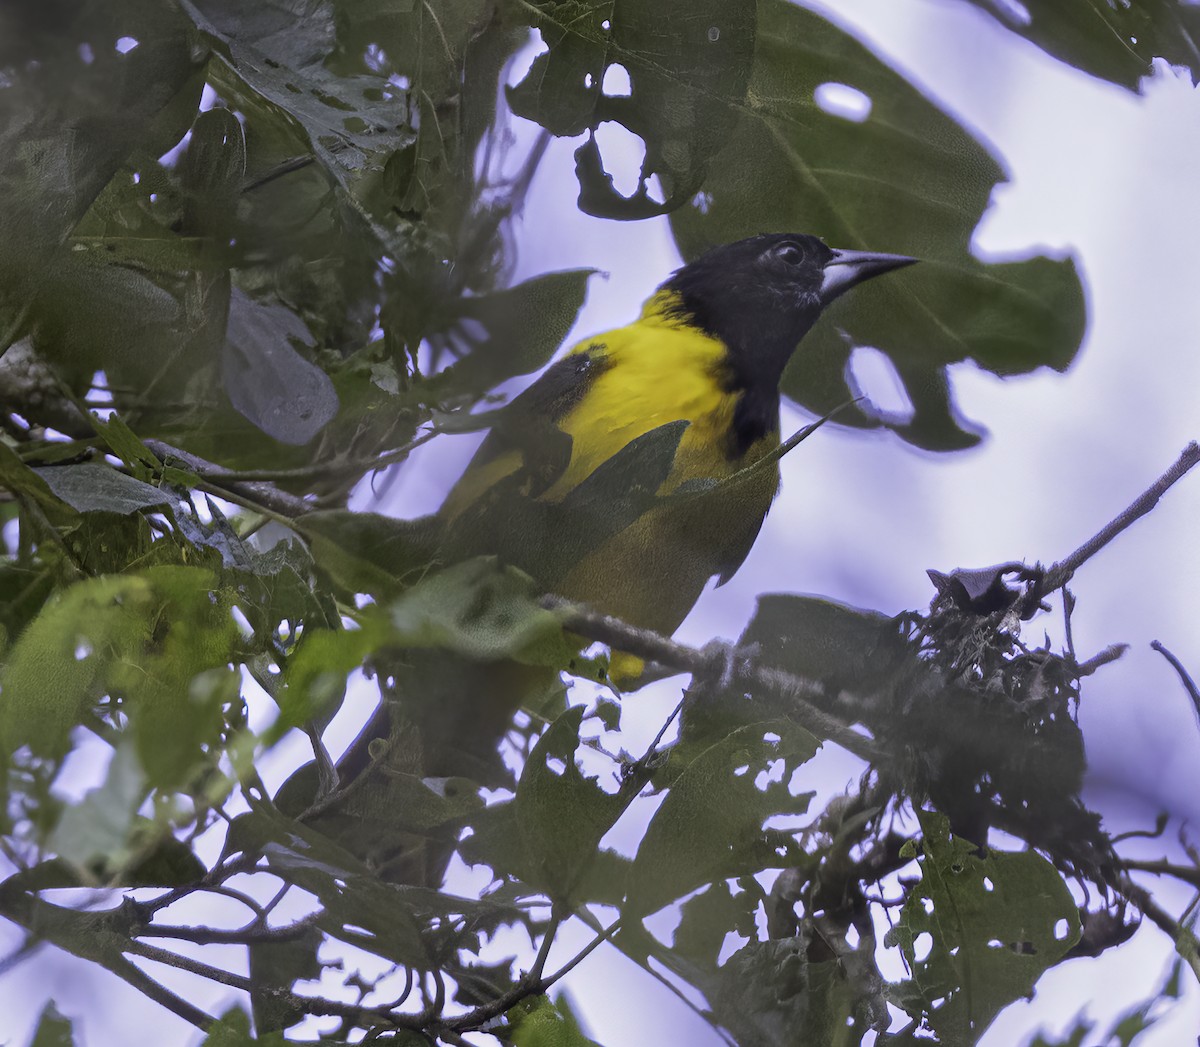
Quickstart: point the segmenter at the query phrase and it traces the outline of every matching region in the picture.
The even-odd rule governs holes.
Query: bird
[[[832,302],[864,281],[912,264],[910,256],[831,248],[815,235],[765,232],[713,248],[673,272],[649,297],[635,321],[579,341],[497,414],[496,422],[438,511],[443,563],[486,553],[526,570],[541,589],[662,635],[675,631],[712,578],[726,583],[746,559],[780,486],[778,461],[762,462],[780,447],[780,379],[804,337]],[[558,673],[505,662],[481,664],[447,658],[444,652],[405,652],[413,679],[436,692],[418,696],[418,752],[402,756],[403,765],[419,775],[487,778],[485,766],[525,694],[552,684]],[[380,708],[336,767],[343,781],[367,770],[369,743],[396,731],[387,708]],[[616,652],[609,670],[614,683],[636,681],[642,663]],[[437,881],[448,857],[444,845],[418,879]],[[411,882],[411,853],[396,861]]]

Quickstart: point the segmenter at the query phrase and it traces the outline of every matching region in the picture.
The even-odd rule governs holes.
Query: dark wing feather
[[[519,452],[523,461],[523,471],[531,480],[529,494],[535,497],[553,485],[570,464],[573,439],[556,424],[582,401],[594,382],[607,367],[604,343],[594,342],[582,351],[570,354],[551,365],[538,380],[499,411],[497,420],[474,456],[464,476],[466,480],[475,470],[510,452]]]

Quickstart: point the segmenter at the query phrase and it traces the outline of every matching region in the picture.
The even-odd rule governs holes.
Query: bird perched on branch
[[[489,553],[532,574],[542,588],[643,627],[669,634],[681,623],[710,579],[730,579],[748,554],[779,487],[780,379],[801,340],[832,301],[865,280],[913,263],[908,256],[832,249],[812,235],[763,234],[715,248],[672,274],[655,292],[632,323],[581,341],[506,408],[440,510],[443,562]],[[443,653],[406,652],[421,683],[413,683],[416,712],[405,711],[420,734],[417,774],[472,776],[470,757],[487,758],[528,690],[538,685],[537,671],[511,662],[457,663]],[[387,710],[381,710],[338,765],[343,780],[368,767],[367,744],[390,731]],[[617,677],[635,675],[640,665],[618,656],[612,666]]]

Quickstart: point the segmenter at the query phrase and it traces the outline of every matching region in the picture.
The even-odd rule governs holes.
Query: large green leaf
[[[1093,75],[1135,91],[1150,72],[1152,59],[1161,58],[1188,69],[1194,85],[1200,73],[1200,8],[1190,0],[1137,0],[1131,3],[1108,0],[1025,0],[1003,3],[992,0],[966,0],[989,14],[1011,31],[1027,39],[1060,60]]]
[[[293,347],[296,342],[311,351],[311,335],[293,312],[278,304],[256,302],[235,287],[230,296],[226,340],[222,357],[222,382],[233,406],[259,429],[285,444],[306,445],[338,412],[338,399],[330,377]]]
[[[14,324],[43,281],[65,261],[58,248],[130,154],[139,149],[157,155],[177,142],[192,121],[203,83],[195,74],[205,52],[189,39],[187,22],[173,6],[152,0],[131,0],[117,4],[68,4],[55,7],[53,17],[36,5],[7,5],[4,14],[4,88],[0,102],[0,197],[5,201],[0,224],[0,335],[19,335],[21,326]],[[54,318],[59,301],[25,314],[31,323]],[[81,305],[74,314],[86,328],[87,312]],[[137,40],[136,48],[117,47],[121,38]]]
[[[1077,907],[1061,876],[1048,861],[1033,851],[1010,853],[993,851],[985,858],[978,857],[974,845],[950,835],[948,819],[941,815],[919,811],[923,834],[920,882],[911,890],[898,920],[884,940],[887,945],[900,948],[912,977],[892,991],[893,1002],[926,1021],[946,1043],[974,1043],[999,1011],[1013,1001],[1030,995],[1039,976],[1060,961],[1079,938],[1080,925]],[[926,953],[918,960],[917,939],[926,934],[932,939]]]
[[[845,688],[866,694],[891,680],[910,652],[895,620],[879,613],[859,609],[815,597],[776,593],[759,596],[755,613],[738,642],[740,649],[753,650],[758,661],[787,671],[799,677],[826,684],[832,695]]]
[[[184,5],[200,28],[210,33],[232,71],[255,92],[296,120],[305,132],[315,157],[336,179],[345,183],[352,173],[382,164],[389,152],[416,137],[402,93],[388,85],[386,77],[378,75],[338,76],[324,66],[336,46],[333,3],[310,3],[305,0],[267,0],[249,5],[232,0],[184,0]]]
[[[211,572],[200,568],[166,565],[127,575],[94,578],[78,582],[47,606],[17,641],[1,676],[0,733],[9,752],[27,744],[35,754],[59,758],[67,752],[71,728],[84,721],[93,705],[106,695],[122,698],[143,769],[152,784],[171,787],[186,782],[217,741],[223,726],[221,708],[237,694],[237,675],[227,664],[235,659],[240,638],[227,601]]]
[[[391,616],[395,640],[402,645],[418,647],[444,647],[482,662],[508,657],[530,665],[565,666],[572,653],[556,617],[536,604],[532,580],[512,568],[503,567],[489,557],[463,562],[428,577],[392,604]]]
[[[785,1044],[820,1044],[824,1047],[855,1047],[863,1042],[863,1028],[854,1024],[857,990],[837,961],[812,962],[808,954],[808,942],[801,937],[749,941],[720,967],[707,993],[712,1005],[713,1020],[731,1031],[740,1047],[778,1047]]]
[[[460,300],[461,318],[482,328],[483,336],[464,359],[437,376],[433,385],[436,390],[455,392],[462,390],[477,396],[506,379],[531,373],[545,366],[569,332],[583,304],[589,277],[596,272],[591,269],[574,269],[544,274],[507,289]]]
[[[545,995],[539,995],[525,1000],[505,1013],[509,1025],[507,1039],[516,1047],[600,1047],[597,1043],[585,1035],[566,998],[562,995],[555,1001]]]
[[[516,796],[516,816],[520,836],[524,874],[557,901],[579,900],[580,888],[598,857],[600,840],[616,822],[641,787],[642,780],[633,775],[611,792],[604,791],[596,778],[585,776],[577,762],[580,726],[585,709],[576,705],[558,717],[538,742],[523,769]]]
[[[144,510],[174,505],[178,498],[171,491],[158,488],[99,463],[84,463],[33,469],[54,494],[79,512],[103,511],[127,515]]]
[[[1042,366],[1065,370],[1077,351],[1085,325],[1083,296],[1073,262],[1036,258],[984,265],[969,251],[972,236],[1004,172],[984,146],[860,43],[822,18],[782,0],[760,2],[757,48],[746,107],[692,204],[673,213],[672,226],[685,257],[692,258],[707,247],[770,229],[820,234],[833,247],[902,252],[919,257],[923,263],[859,288],[839,300],[804,340],[783,380],[784,393],[822,416],[858,394],[847,379],[847,362],[854,345],[874,346],[889,355],[916,410],[912,422],[891,426],[906,439],[925,448],[948,450],[975,444],[979,435],[959,423],[950,400],[945,368],[966,359],[1000,375],[1021,374]],[[861,93],[870,110],[863,120],[851,119],[822,109],[817,92],[825,84],[845,85]],[[837,420],[865,426],[879,422],[852,409]]]
[[[532,20],[550,49],[537,57],[525,79],[508,93],[514,112],[538,122],[557,136],[574,136],[613,120],[643,139],[646,151],[636,191],[629,198],[616,193],[593,135],[576,153],[581,210],[609,218],[638,218],[667,213],[689,199],[703,181],[706,166],[735,122],[734,108],[744,96],[754,47],[755,3],[751,0],[537,0],[520,8],[535,10]],[[605,74],[611,67],[623,67],[630,82],[629,94],[605,93]],[[653,175],[659,180],[664,200],[652,199],[648,182]]]
[[[704,884],[783,863],[787,859],[774,849],[783,842],[765,829],[764,824],[772,816],[803,814],[812,794],[793,795],[789,788],[790,773],[784,773],[782,780],[759,780],[774,762],[791,768],[812,758],[818,743],[809,733],[784,720],[737,727],[712,744],[681,745],[666,769],[674,774],[669,791],[647,829],[634,860],[625,912],[636,917],[647,915]]]

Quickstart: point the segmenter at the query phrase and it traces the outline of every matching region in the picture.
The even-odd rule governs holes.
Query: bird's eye
[[[779,248],[777,253],[779,258],[789,265],[800,265],[804,260],[804,254],[800,248],[794,244],[789,243],[783,245]]]

